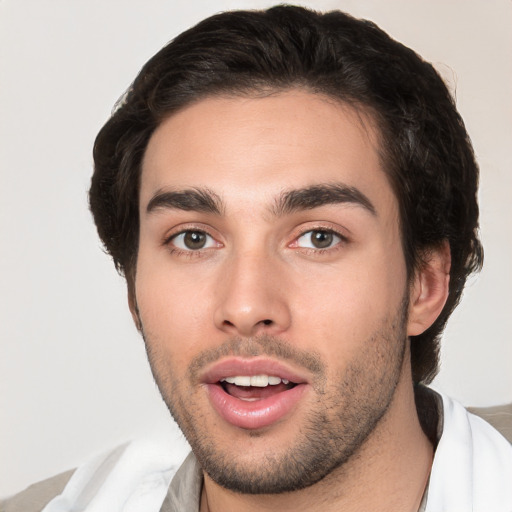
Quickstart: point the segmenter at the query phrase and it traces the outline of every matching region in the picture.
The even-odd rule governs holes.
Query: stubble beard
[[[208,429],[210,418],[202,416],[193,396],[173,375],[170,361],[165,361],[154,349],[154,344],[143,334],[153,375],[168,409],[187,439],[202,469],[220,486],[239,493],[256,494],[277,494],[299,490],[315,484],[354,457],[372,433],[391,405],[401,375],[406,345],[406,329],[408,301],[405,297],[397,313],[383,322],[379,329],[362,344],[357,355],[332,383],[327,382],[324,363],[315,354],[303,352],[276,338],[263,336],[248,340],[232,339],[221,346],[203,353],[193,360],[188,370],[189,379],[206,364],[226,355],[252,356],[263,355],[279,357],[305,367],[316,375],[312,385],[317,398],[304,420],[298,433],[286,449],[279,453],[268,453],[255,464],[241,462],[233,449],[223,450],[217,444]],[[248,431],[248,437],[272,435],[270,430],[264,433]]]

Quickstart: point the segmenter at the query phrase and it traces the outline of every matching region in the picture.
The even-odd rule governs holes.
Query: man
[[[70,510],[255,510],[511,511],[512,448],[498,432],[454,402],[425,387],[437,372],[439,336],[462,293],[467,276],[482,267],[482,249],[478,239],[477,168],[467,133],[447,89],[431,65],[372,25],[338,12],[320,14],[295,7],[277,7],[268,11],[220,13],[182,34],[148,62],[96,140],[90,204],[101,239],[127,281],[130,307],[136,326],[142,334],[156,382],[165,401],[192,447],[192,454],[176,472],[165,448],[132,444],[77,469],[62,493],[48,504],[45,511]]]

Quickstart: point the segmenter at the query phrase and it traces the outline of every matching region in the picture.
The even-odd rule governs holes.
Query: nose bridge
[[[224,262],[225,268],[220,277],[218,301],[215,313],[215,322],[218,328],[242,336],[252,336],[262,332],[269,334],[276,334],[288,328],[291,320],[290,312],[286,298],[286,288],[284,284],[284,277],[278,257],[265,249],[246,248],[232,253]]]

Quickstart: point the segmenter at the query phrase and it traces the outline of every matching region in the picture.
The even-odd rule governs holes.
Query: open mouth
[[[233,376],[221,378],[219,384],[226,393],[235,398],[246,401],[253,401],[262,400],[291,389],[298,384],[291,382],[287,379],[275,376],[261,375],[255,375],[253,376]]]
[[[311,388],[305,378],[296,373],[286,366],[274,360],[256,358],[246,359],[235,357],[216,363],[203,374],[202,378],[210,403],[221,418],[231,425],[245,429],[256,429],[266,427],[284,421],[294,413],[306,391]]]

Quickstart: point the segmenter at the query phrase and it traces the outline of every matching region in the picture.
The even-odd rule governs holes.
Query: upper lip
[[[250,376],[263,375],[274,376],[287,380],[296,384],[301,384],[309,382],[307,378],[291,368],[286,364],[273,359],[258,357],[247,358],[231,357],[217,362],[210,365],[201,373],[200,380],[204,383],[209,384],[218,383],[221,379],[232,376]]]

